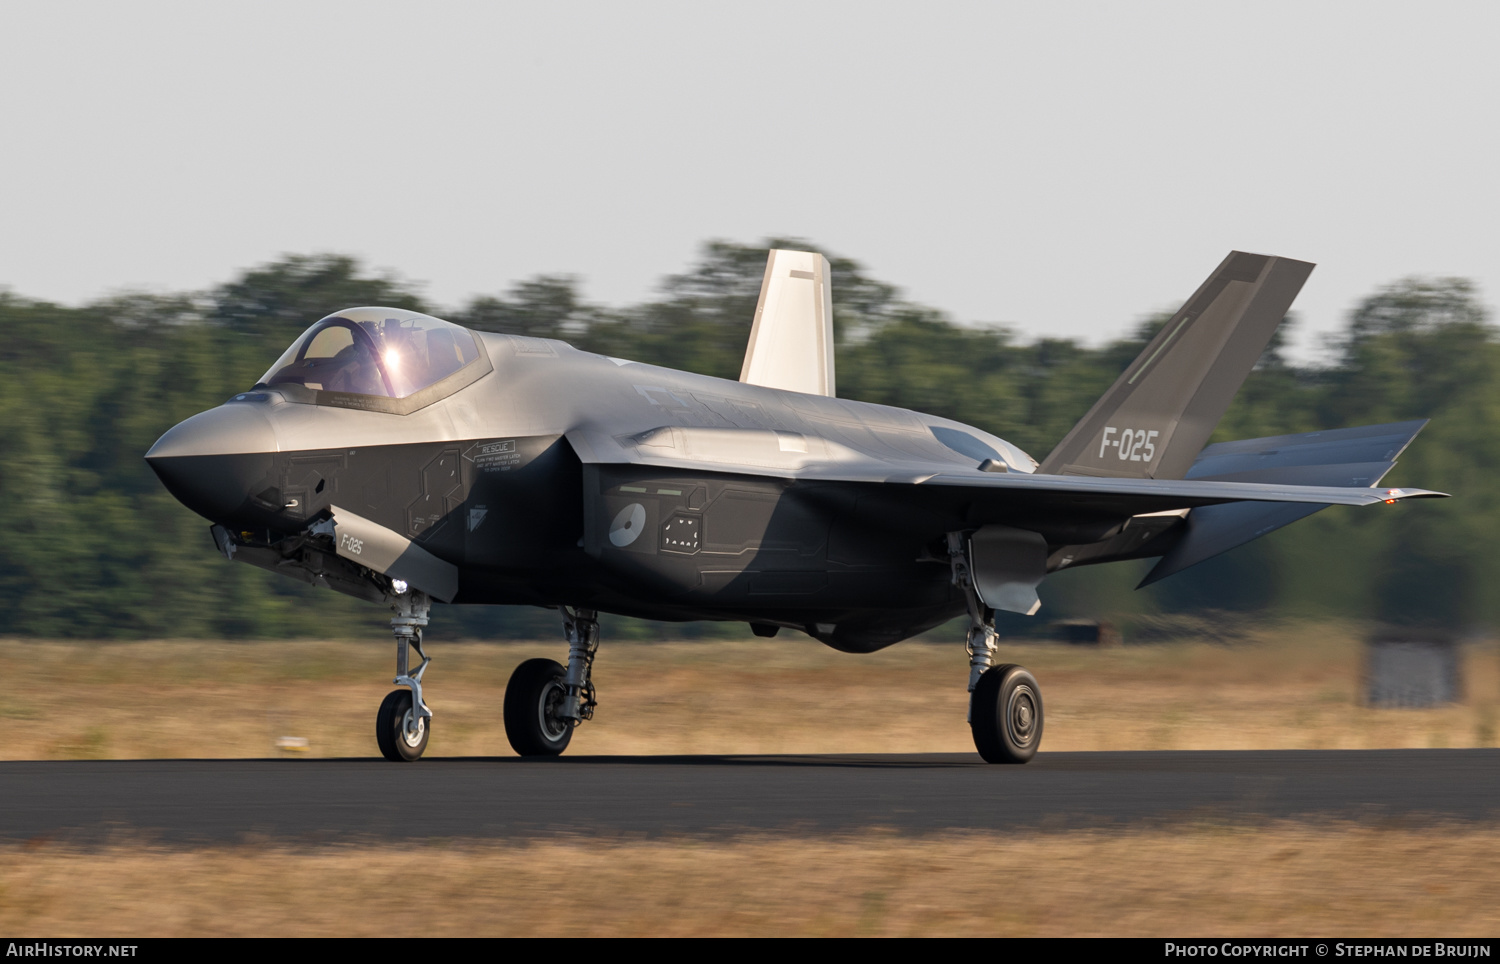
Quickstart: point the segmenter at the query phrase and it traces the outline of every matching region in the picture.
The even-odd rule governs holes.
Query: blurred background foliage
[[[541,276],[454,309],[427,303],[417,286],[338,255],[288,256],[202,294],[126,294],[73,308],[0,291],[0,591],[10,633],[41,637],[387,637],[383,610],[225,560],[214,551],[205,522],[177,504],[160,486],[141,456],[167,427],[251,385],[309,323],[341,307],[379,304],[427,311],[474,328],[564,339],[586,350],[734,379],[738,376],[769,246],[808,247],[806,242],[773,238],[760,246],[709,242],[690,271],[666,278],[649,303],[619,308],[589,304],[573,276]],[[1426,417],[1434,419],[1385,482],[1451,491],[1456,498],[1362,510],[1334,508],[1137,593],[1133,588],[1149,562],[1063,572],[1043,585],[1044,616],[1130,619],[1177,611],[1251,620],[1267,616],[1373,618],[1471,628],[1500,626],[1500,595],[1486,592],[1498,573],[1492,546],[1500,519],[1500,399],[1500,342],[1473,284],[1461,278],[1409,278],[1372,292],[1352,313],[1325,367],[1299,366],[1286,358],[1278,335],[1217,430],[1215,441]],[[982,427],[1042,458],[1135,356],[1165,316],[1145,320],[1126,336],[1099,348],[1048,337],[1026,343],[1006,328],[966,326],[910,301],[848,259],[832,259],[839,395],[938,414]],[[435,636],[553,636],[555,614],[508,607],[439,607]],[[615,619],[605,632],[628,637],[740,634],[743,627],[663,627]]]

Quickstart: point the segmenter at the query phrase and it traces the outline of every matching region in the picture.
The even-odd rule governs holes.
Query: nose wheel
[[[386,696],[378,710],[376,730],[377,743],[385,759],[400,762],[410,762],[419,759],[425,750],[430,736],[430,720],[414,712],[412,694],[409,690],[402,689],[393,691]]]

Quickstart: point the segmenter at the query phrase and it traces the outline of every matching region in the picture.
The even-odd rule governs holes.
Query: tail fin
[[[1181,479],[1189,469],[1313,269],[1313,264],[1277,257],[1233,252],[1168,322],[1114,384],[1037,468],[1040,473],[1142,478]]]
[[[830,271],[828,260],[819,253],[772,249],[769,256],[740,380],[748,384],[828,396],[835,394]]]

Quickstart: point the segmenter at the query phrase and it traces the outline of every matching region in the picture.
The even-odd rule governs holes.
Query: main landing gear
[[[566,668],[551,659],[539,658],[525,661],[513,672],[505,692],[503,714],[507,739],[520,756],[558,756],[568,746],[574,728],[592,717],[597,703],[591,677],[591,668],[599,643],[599,628],[596,610],[561,608],[564,632],[569,644],[568,664]]]
[[[1030,672],[1016,664],[996,664],[997,648],[994,611],[983,603],[975,587],[963,533],[948,533],[948,548],[954,583],[964,593],[970,618],[966,648],[970,661],[969,689],[970,695],[969,721],[976,748],[986,762],[1000,764],[1024,764],[1033,758],[1040,743],[1043,726],[1043,709],[1039,686]]]
[[[424,592],[412,590],[396,596],[395,608],[397,615],[390,620],[397,648],[397,673],[394,683],[409,688],[394,690],[386,696],[377,712],[376,733],[377,743],[385,760],[414,762],[421,757],[427,746],[431,731],[432,712],[422,699],[422,677],[431,660],[422,650],[422,628],[427,625],[432,601]],[[414,672],[409,672],[409,651],[413,647],[422,661]]]

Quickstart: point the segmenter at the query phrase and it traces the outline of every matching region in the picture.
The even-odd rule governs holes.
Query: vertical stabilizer
[[[1038,472],[1108,477],[1182,479],[1208,440],[1236,392],[1261,355],[1314,266],[1309,263],[1270,256],[1233,252],[1165,325],[1097,403],[1040,465]]]
[[[772,249],[769,256],[740,379],[743,383],[833,397],[835,387],[831,294],[829,261],[819,253]]]

